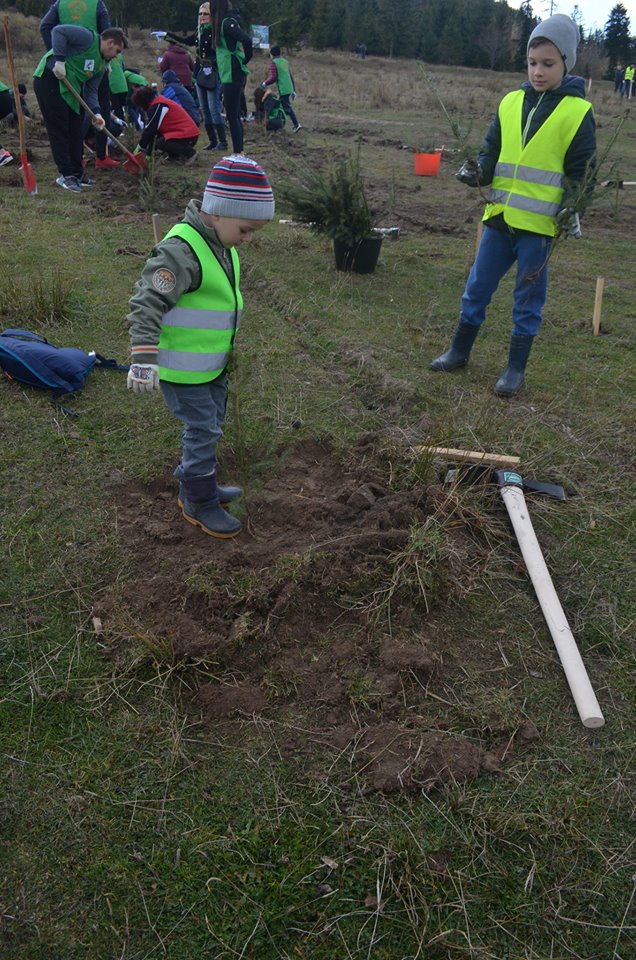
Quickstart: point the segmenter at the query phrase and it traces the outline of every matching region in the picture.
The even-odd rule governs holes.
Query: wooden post
[[[592,323],[594,337],[600,335],[600,329],[604,281],[604,277],[598,277],[596,284],[595,302]]]
[[[475,258],[477,255],[483,232],[483,220],[480,219],[478,222],[476,235]]]
[[[152,224],[154,241],[155,245],[159,243],[161,239],[161,235],[158,221],[159,215],[155,213],[152,216]]]

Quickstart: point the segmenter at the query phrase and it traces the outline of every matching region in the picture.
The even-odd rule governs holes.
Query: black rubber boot
[[[460,321],[456,329],[451,346],[448,350],[430,363],[430,370],[448,372],[463,366],[467,363],[473,345],[480,328],[478,325],[464,323]]]
[[[207,151],[216,149],[218,141],[216,126],[212,124],[205,124],[205,129],[208,136],[209,142],[203,149]]]
[[[524,383],[524,374],[530,351],[535,337],[527,335],[512,334],[510,344],[508,366],[497,382],[495,388],[497,394],[506,397],[514,396],[520,390]]]
[[[218,141],[218,145],[217,149],[222,150],[227,150],[228,148],[226,128],[224,124],[216,124],[215,127],[217,135]]]

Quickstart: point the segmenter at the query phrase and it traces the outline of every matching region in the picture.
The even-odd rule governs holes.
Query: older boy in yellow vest
[[[180,482],[178,502],[184,518],[210,536],[225,538],[237,536],[242,524],[224,508],[242,495],[240,487],[219,487],[216,477],[216,451],[225,417],[228,386],[227,370],[243,306],[239,283],[239,259],[236,246],[252,240],[254,233],[274,217],[274,198],[266,174],[257,163],[242,155],[231,155],[212,167],[201,204],[191,199],[182,222],[173,227],[152,252],[131,300],[128,318],[132,358],[127,387],[136,392],[150,392],[159,386],[169,410],[184,424],[181,460],[174,474]]]
[[[579,217],[587,186],[580,190],[594,164],[596,145],[594,115],[590,104],[584,100],[584,80],[567,73],[574,66],[580,33],[572,18],[558,14],[539,23],[530,36],[527,49],[529,81],[504,97],[476,160],[465,162],[456,177],[469,186],[491,186],[483,218],[486,228],[461,301],[460,319],[451,347],[429,365],[436,371],[451,371],[466,364],[494,292],[516,260],[517,268],[508,366],[494,387],[499,396],[512,396],[521,388],[531,347],[542,321],[542,311],[547,294],[548,258],[553,239],[561,233],[577,238],[581,236]]]

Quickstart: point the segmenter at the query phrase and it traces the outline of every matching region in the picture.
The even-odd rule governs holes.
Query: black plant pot
[[[338,240],[334,240],[334,249],[336,268],[339,271],[354,272],[362,274],[366,274],[374,272],[378,259],[383,236],[374,236],[363,239],[351,248]]]

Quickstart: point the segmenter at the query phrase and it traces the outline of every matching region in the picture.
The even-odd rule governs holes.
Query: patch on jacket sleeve
[[[161,293],[165,294],[170,292],[176,287],[176,276],[171,270],[164,268],[156,270],[152,277],[152,284],[155,289]]]

